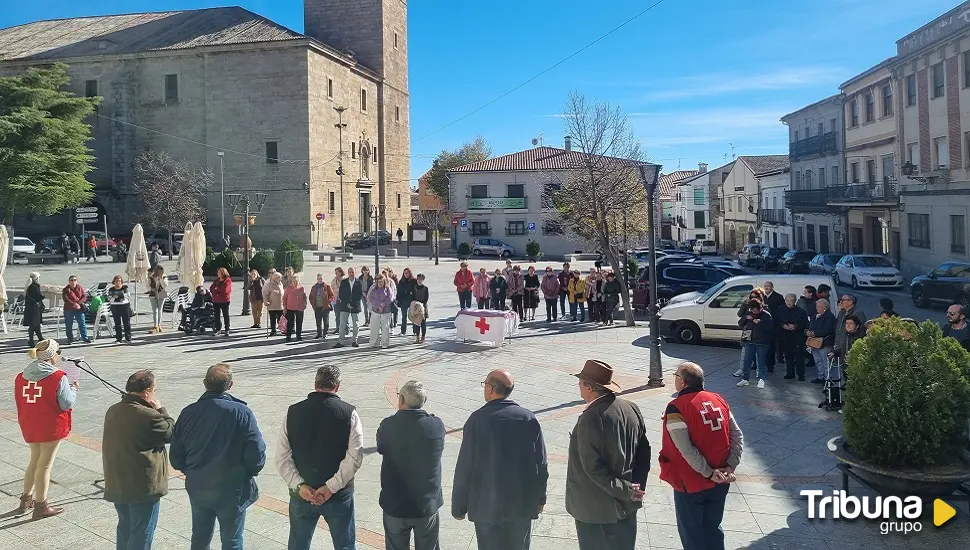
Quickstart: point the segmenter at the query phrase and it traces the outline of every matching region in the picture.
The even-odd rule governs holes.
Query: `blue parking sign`
[[[528,225],[528,231],[533,232],[537,231],[536,230],[536,223],[534,222],[529,222]]]
[[[462,228],[466,228],[468,224],[466,218],[465,220],[464,218],[460,220],[460,227]]]

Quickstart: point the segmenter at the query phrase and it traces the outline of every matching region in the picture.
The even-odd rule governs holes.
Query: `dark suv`
[[[780,260],[788,250],[784,248],[768,247],[764,247],[762,251],[761,255],[756,258],[756,268],[764,270],[769,270],[776,269]]]
[[[814,251],[805,251],[789,250],[778,260],[777,273],[788,273],[790,274],[799,273],[810,274],[809,264],[816,255]]]
[[[941,302],[946,304],[958,303],[970,309],[970,263],[964,262],[948,262],[940,265],[928,274],[915,277],[911,283],[911,295],[915,305],[921,308],[930,306],[935,302]]]
[[[735,274],[723,269],[700,264],[686,263],[680,263],[662,264],[658,263],[657,292],[658,303],[661,308],[671,299],[680,294],[696,291],[702,291],[730,277],[735,276]],[[639,278],[640,283],[646,285],[649,280],[649,269],[642,269]]]

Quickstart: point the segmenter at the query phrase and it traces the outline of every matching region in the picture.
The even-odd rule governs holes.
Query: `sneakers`
[[[750,382],[748,380],[742,379],[735,385],[738,387],[744,387],[749,386]]]
[[[763,379],[759,379],[757,385],[758,388],[760,389],[764,389],[765,387],[765,382]]]
[[[795,376],[793,375],[785,375],[783,378],[787,380],[790,380],[795,378]]]
[[[743,368],[739,368],[733,375],[735,377],[739,377],[743,376],[744,372],[743,373]]]

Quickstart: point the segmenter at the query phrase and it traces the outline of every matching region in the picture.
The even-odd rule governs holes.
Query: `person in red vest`
[[[729,484],[735,480],[734,470],[740,462],[743,446],[743,435],[727,404],[721,396],[704,389],[704,372],[696,363],[686,362],[679,366],[674,376],[678,396],[668,404],[663,419],[663,440],[659,460],[661,470],[660,479],[673,486],[675,510],[680,537],[684,550],[716,550],[725,548],[721,525]]]
[[[32,508],[35,519],[59,515],[64,509],[50,507],[47,501],[52,466],[60,441],[68,437],[71,430],[71,410],[76,399],[78,386],[76,382],[69,382],[67,374],[56,366],[61,360],[59,347],[56,341],[48,339],[40,342],[28,354],[33,360],[15,379],[15,397],[19,424],[24,439],[30,449],[30,461],[25,473],[24,488],[16,514],[22,515]]]
[[[461,262],[459,271],[455,272],[454,283],[459,297],[460,309],[471,309],[472,288],[474,283],[474,276],[469,270],[466,262]]]

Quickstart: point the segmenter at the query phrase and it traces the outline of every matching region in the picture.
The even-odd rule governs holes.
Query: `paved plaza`
[[[362,347],[332,350],[333,335],[325,342],[314,340],[312,314],[304,321],[304,341],[290,344],[249,327],[252,319],[240,317],[241,284],[235,290],[232,336],[187,336],[170,330],[160,335],[148,335],[147,299],[141,298],[132,345],[116,345],[111,337],[64,353],[84,356],[99,374],[121,387],[132,371],[149,367],[156,371],[159,398],[173,416],[203,393],[202,380],[207,367],[220,361],[233,365],[235,384],[232,393],[249,404],[255,413],[267,445],[267,465],[258,478],[261,499],[248,511],[245,548],[272,550],[287,546],[287,490],[273,463],[286,408],[312,391],[315,368],[330,362],[342,369],[341,397],[358,408],[364,428],[366,457],[355,482],[357,542],[361,550],[385,548],[378,498],[381,459],[373,445],[378,422],[395,412],[397,387],[409,379],[423,380],[429,391],[428,410],[442,418],[449,432],[443,458],[445,505],[441,510],[441,545],[444,550],[475,549],[473,525],[450,517],[451,482],[466,417],[484,403],[480,383],[490,369],[505,368],[515,376],[514,400],[535,412],[543,427],[550,462],[547,506],[533,528],[533,549],[578,549],[573,521],[564,508],[568,437],[583,407],[573,372],[578,372],[586,358],[596,358],[613,365],[626,398],[636,402],[644,413],[654,460],[643,510],[639,513],[638,548],[679,548],[671,488],[660,481],[656,457],[661,445],[661,416],[674,390],[672,372],[681,360],[696,361],[707,371],[708,388],[725,395],[744,433],[745,447],[737,482],[731,487],[724,522],[728,548],[953,548],[970,543],[966,511],[942,529],[925,522],[921,534],[881,536],[875,523],[807,519],[807,501],[797,495],[804,488],[836,489],[842,482],[825,442],[841,433],[841,416],[818,409],[819,386],[782,380],[783,368],[770,375],[766,389],[734,387],[740,349],[730,345],[663,346],[666,388],[647,389],[647,329],[642,320],[637,327],[600,328],[570,323],[526,323],[513,341],[500,349],[456,342],[452,318],[459,304],[451,281],[458,262],[443,258],[439,267],[425,259],[400,259],[388,260],[398,273],[406,266],[426,275],[431,294],[427,343],[415,346],[412,337],[394,337],[388,350],[367,348],[367,331],[362,331]],[[40,521],[6,517],[0,520],[0,549],[113,549],[116,517],[113,506],[101,499],[103,414],[118,397],[89,376],[82,378],[71,437],[59,450],[52,474],[51,502],[66,509],[62,515]],[[17,425],[14,400],[9,391],[0,393],[0,510],[15,509],[29,453]],[[174,471],[168,496],[164,498],[154,548],[186,549],[191,526],[189,505],[182,481]],[[123,271],[123,264],[42,267],[42,284],[66,283],[68,273],[77,273],[83,286],[91,286]],[[0,375],[10,383],[27,362],[25,331],[18,327],[0,338]],[[941,310],[914,310],[905,293],[892,293],[900,314],[942,319]],[[309,287],[318,271],[332,279],[333,263],[306,262],[303,281]],[[6,270],[7,287],[18,288],[34,266],[15,265]],[[321,521],[312,547],[332,548],[325,524]],[[878,295],[863,293],[859,304],[872,316],[876,315]],[[474,260],[470,267],[496,269],[502,262]],[[350,265],[373,264],[373,258],[360,257]],[[44,336],[56,336],[49,327]]]

